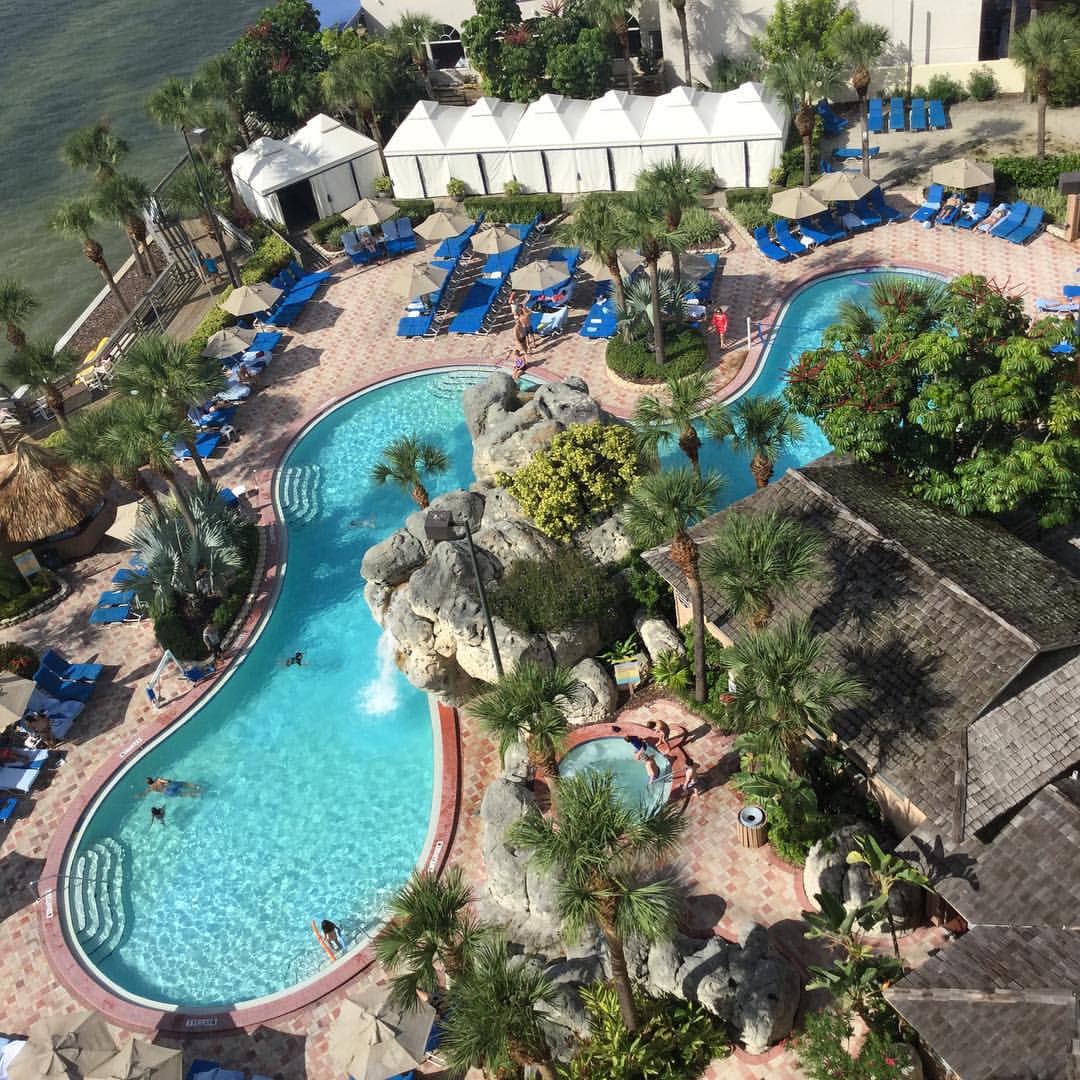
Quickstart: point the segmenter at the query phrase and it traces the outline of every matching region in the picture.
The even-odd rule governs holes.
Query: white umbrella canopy
[[[399,212],[399,208],[389,200],[374,198],[364,198],[344,211],[342,215],[349,224],[361,226],[375,226],[393,217]]]
[[[467,229],[472,223],[472,219],[461,213],[441,211],[436,211],[413,230],[416,234],[429,241],[448,239],[459,235]]]
[[[797,220],[824,212],[828,207],[807,187],[794,187],[774,194],[770,204],[770,211],[778,216]]]
[[[571,276],[568,264],[564,261],[553,261],[539,259],[511,273],[511,284],[513,288],[528,291],[539,291],[561,283]]]
[[[856,201],[867,195],[880,185],[857,173],[838,172],[824,175],[812,185],[810,190],[820,199],[826,201]]]
[[[411,298],[426,295],[439,289],[450,271],[427,263],[419,263],[402,267],[393,278],[395,287],[404,295]]]
[[[34,682],[5,671],[0,673],[0,723],[5,724],[19,721],[25,712],[31,696],[36,688]]]
[[[700,277],[712,271],[714,267],[701,256],[691,253],[685,253],[680,256],[680,272],[683,279],[689,278]],[[674,267],[674,260],[671,252],[663,252],[657,262],[658,269],[672,271]]]
[[[217,332],[208,339],[206,347],[202,351],[201,356],[213,359],[224,359],[246,350],[254,340],[257,331],[238,328],[228,328]]]
[[[416,1008],[404,1013],[389,1002],[389,987],[375,987],[344,1001],[339,1015],[329,1030],[329,1051],[335,1067],[358,1080],[384,1080],[418,1067],[424,1059],[427,1042],[436,1017],[435,1010],[425,1003],[418,1003]]]
[[[8,1068],[8,1080],[36,1080],[41,1077],[70,1076],[73,1071],[85,1076],[116,1053],[117,1045],[103,1016],[95,1011],[82,1010],[67,1014],[56,1014],[43,1018],[30,1026],[28,1042]]]
[[[471,239],[471,246],[475,251],[485,254],[498,254],[507,252],[522,244],[521,239],[505,229],[492,228],[484,230],[474,235]]]
[[[594,253],[581,264],[581,269],[596,281],[604,281],[611,280],[613,275],[605,262]],[[629,249],[619,249],[616,254],[617,264],[623,277],[629,277],[644,261],[640,255]]]
[[[992,166],[962,157],[933,167],[931,174],[932,181],[960,190],[994,184],[995,180]]]
[[[266,283],[261,282],[253,286],[244,285],[234,290],[220,306],[224,310],[236,316],[241,316],[260,313],[268,309],[283,295],[283,291]]]
[[[86,1080],[183,1080],[183,1054],[181,1050],[156,1045],[134,1037],[114,1055],[86,1074]]]

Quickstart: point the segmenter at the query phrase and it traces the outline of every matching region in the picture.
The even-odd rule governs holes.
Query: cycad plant
[[[102,246],[91,234],[95,221],[94,205],[90,198],[78,198],[66,201],[57,206],[49,220],[49,225],[54,231],[77,238],[81,243],[84,256],[97,268],[124,312],[130,314],[130,308],[119,288],[104,255]]]
[[[432,443],[422,441],[418,435],[408,435],[396,439],[383,450],[382,459],[372,467],[371,476],[373,482],[380,485],[391,481],[409,494],[421,509],[426,509],[430,501],[429,494],[424,482],[425,476],[445,473],[449,468],[449,459],[445,452]]]
[[[812,174],[812,140],[816,116],[815,106],[818,99],[831,97],[840,83],[838,71],[832,60],[822,53],[804,51],[783,57],[770,65],[765,74],[766,83],[784,103],[792,109],[795,127],[802,140],[804,161],[803,184],[809,185]]]
[[[1046,131],[1046,114],[1050,91],[1056,78],[1074,64],[1077,46],[1080,35],[1075,17],[1061,12],[1052,12],[1032,19],[1025,28],[1017,32],[1010,45],[1010,58],[1023,69],[1029,81],[1036,91],[1037,118],[1036,153],[1039,161],[1045,158]]]
[[[668,376],[665,381],[667,400],[646,394],[639,399],[634,416],[634,426],[644,446],[655,457],[661,447],[676,437],[680,449],[686,456],[695,472],[700,476],[699,454],[701,442],[694,422],[709,412],[715,392],[710,373],[697,372],[681,376]]]
[[[617,325],[624,340],[628,342],[643,338],[656,340],[657,312],[669,315],[675,324],[681,323],[686,314],[690,289],[685,283],[677,281],[672,271],[660,270],[657,274],[656,285],[659,290],[659,305],[656,304],[653,283],[649,279],[638,277],[623,286],[623,301],[616,306]]]
[[[850,81],[858,97],[862,144],[862,173],[869,178],[868,93],[871,81],[871,68],[880,58],[888,42],[888,32],[885,27],[856,19],[837,25],[831,37],[832,48],[851,69]]]
[[[660,868],[661,862],[675,853],[686,822],[675,803],[666,803],[651,810],[628,807],[616,790],[611,773],[588,771],[559,781],[552,795],[553,813],[545,817],[535,807],[510,827],[506,836],[511,844],[532,850],[531,856],[542,868],[559,871],[558,906],[563,932],[574,941],[588,928],[598,927],[609,950],[612,974],[624,1022],[631,1031],[639,1026],[638,1013],[628,972],[623,943],[631,935],[645,941],[662,940],[674,932],[681,900],[674,874]]]
[[[747,395],[727,407],[711,410],[705,419],[709,434],[717,440],[730,439],[733,450],[751,455],[750,469],[758,489],[766,487],[772,477],[776,463],[783,454],[805,437],[805,425],[796,412],[780,398]]]
[[[7,374],[16,382],[29,384],[31,388],[41,392],[61,427],[66,427],[68,422],[61,393],[57,386],[57,380],[73,371],[78,361],[77,356],[67,349],[57,350],[55,341],[42,339],[25,342],[6,362]]]
[[[38,305],[38,301],[33,293],[15,278],[2,278],[0,282],[0,319],[5,325],[7,340],[16,351],[26,344],[25,326],[28,317]]]

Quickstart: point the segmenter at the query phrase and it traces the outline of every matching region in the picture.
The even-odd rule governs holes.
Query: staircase
[[[105,959],[120,945],[126,931],[128,921],[124,899],[126,850],[112,837],[106,837],[89,844],[75,861],[69,883],[68,895],[72,912],[72,920],[77,940],[88,955],[99,961]]]
[[[297,232],[289,235],[288,241],[300,254],[302,267],[307,272],[315,272],[327,269],[331,264],[322,252],[312,245],[304,233]]]
[[[280,499],[289,524],[306,524],[315,521],[320,515],[319,495],[321,480],[321,467],[316,465],[286,467],[282,473],[280,483]]]
[[[445,373],[436,380],[429,390],[431,396],[441,399],[458,399],[464,391],[485,381],[489,376],[490,372],[471,370],[465,370]]]

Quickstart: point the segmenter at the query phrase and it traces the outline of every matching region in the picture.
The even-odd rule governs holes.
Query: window
[[[440,29],[440,34],[438,38],[427,43],[428,50],[433,66],[441,70],[453,69],[459,66],[464,59],[465,54],[460,38],[460,32],[448,25],[443,25]]]

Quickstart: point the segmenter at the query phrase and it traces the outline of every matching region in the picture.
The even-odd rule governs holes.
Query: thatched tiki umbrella
[[[72,464],[63,456],[32,440],[24,439],[18,443],[13,453],[0,455],[0,544],[4,551],[11,553],[49,541],[47,545],[62,558],[74,558],[91,552],[115,518],[115,504],[106,497],[112,482],[111,477]]]

